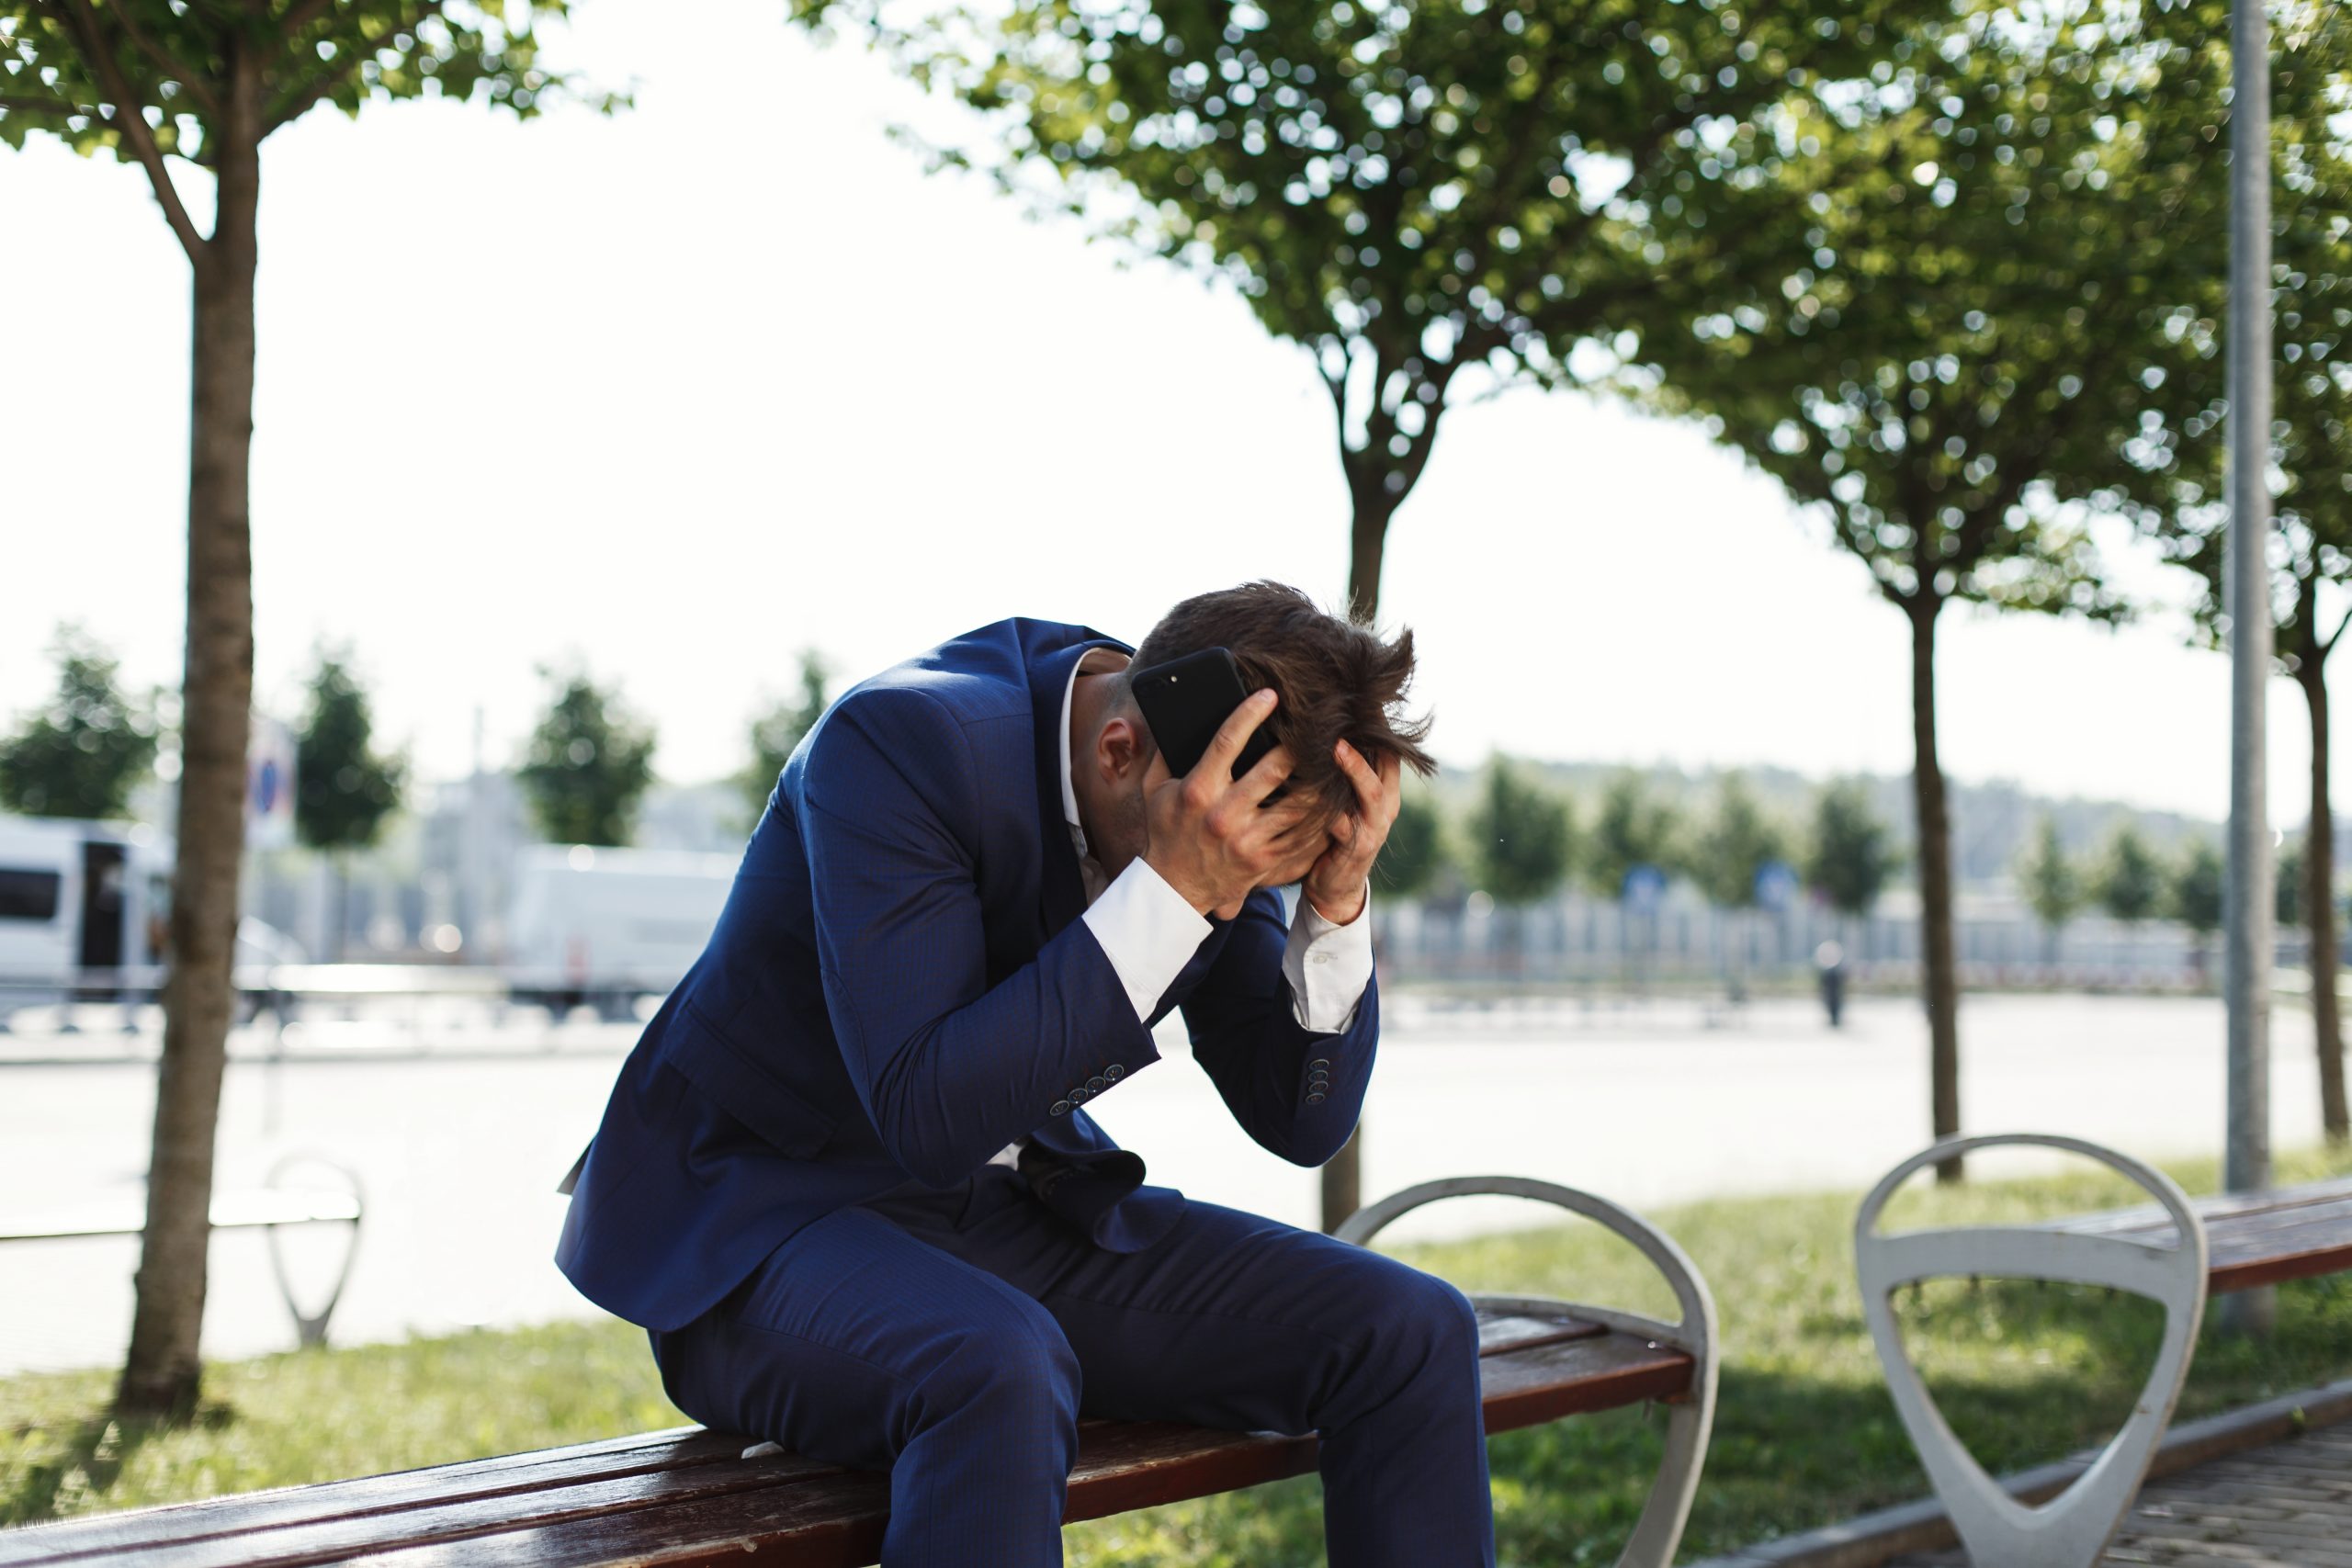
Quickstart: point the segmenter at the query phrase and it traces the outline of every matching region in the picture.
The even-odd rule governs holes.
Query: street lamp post
[[[2272,402],[2270,279],[2267,28],[2264,0],[2234,0],[2233,21],[2232,181],[2228,352],[2230,534],[2224,575],[2232,668],[2232,752],[2225,969],[2227,1078],[2224,1186],[2232,1192],[2256,1190],[2270,1184],[2268,998],[2275,957],[2272,846],[2267,822],[2265,696],[2272,654],[2273,625],[2267,547],[2271,525],[2267,476]],[[2276,1313],[2273,1292],[2266,1289],[2224,1297],[2224,1320],[2241,1332],[2266,1333]]]

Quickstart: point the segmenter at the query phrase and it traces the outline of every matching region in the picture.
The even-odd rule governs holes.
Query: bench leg
[[[1592,1221],[1631,1243],[1658,1269],[1675,1293],[1681,1320],[1671,1324],[1611,1309],[1521,1298],[1476,1298],[1480,1303],[1509,1310],[1565,1311],[1616,1331],[1639,1335],[1692,1356],[1693,1383],[1687,1398],[1670,1405],[1664,1457],[1647,1502],[1619,1562],[1619,1568],[1670,1568],[1692,1504],[1711,1436],[1718,1378],[1718,1337],[1715,1307],[1703,1279],[1676,1242],[1629,1211],[1597,1196],[1548,1182],[1511,1177],[1467,1177],[1430,1182],[1408,1188],[1355,1213],[1335,1232],[1340,1239],[1361,1245],[1401,1215],[1432,1201],[1468,1194],[1513,1196],[1553,1204]]]
[[[1938,1144],[1899,1165],[1868,1196],[1857,1215],[1854,1249],[1865,1314],[1899,1416],[1972,1561],[2014,1568],[2087,1568],[2099,1558],[2132,1502],[2186,1380],[2207,1292],[2208,1247],[2203,1224],[2176,1184],[2154,1168],[2103,1146],[2055,1134],[2003,1134],[1957,1138]],[[1895,1289],[1919,1280],[1959,1276],[2032,1280],[2105,1286],[2155,1299],[2166,1311],[2165,1337],[2133,1413],[2084,1473],[2060,1497],[2038,1508],[2015,1500],[1976,1462],[1947,1424],[1907,1355],[1890,1303]],[[1979,1226],[1881,1234],[1875,1225],[1885,1202],[1905,1181],[1928,1166],[1971,1150],[2017,1145],[2066,1150],[2106,1164],[2154,1194],[2177,1229],[2176,1246],[2036,1226]]]
[[[283,1300],[295,1325],[299,1348],[307,1348],[325,1346],[329,1323],[347,1283],[355,1260],[365,1199],[356,1173],[317,1156],[293,1155],[281,1159],[270,1171],[266,1185],[277,1190],[288,1171],[302,1166],[315,1166],[333,1173],[347,1190],[360,1211],[346,1221],[329,1221],[349,1224],[349,1235],[340,1268],[316,1313],[305,1313],[299,1301],[286,1264],[279,1238],[279,1224],[273,1223],[265,1227],[271,1268]]]

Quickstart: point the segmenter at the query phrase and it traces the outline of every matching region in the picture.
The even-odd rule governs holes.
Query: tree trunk
[[[1396,507],[1382,497],[1356,496],[1351,530],[1350,575],[1348,597],[1350,616],[1367,625],[1374,618],[1377,610],[1384,558],[1385,531]]]
[[[1914,784],[1921,899],[1924,995],[1931,1035],[1931,1109],[1933,1135],[1939,1141],[1961,1132],[1957,1021],[1958,999],[1949,821],[1945,784],[1937,751],[1933,659],[1935,625],[1941,602],[1923,587],[1919,596],[1905,605],[1912,626],[1915,757]],[[1955,1157],[1937,1164],[1937,1180],[1947,1185],[1962,1179],[1962,1162]]]
[[[188,1412],[198,1397],[217,1115],[232,1007],[232,965],[238,915],[253,655],[248,488],[254,364],[255,220],[258,192],[259,82],[251,60],[232,53],[220,137],[215,230],[194,272],[187,584],[182,774],[179,783],[169,969],[164,988],[165,1032],[158,1084],[143,1244],[137,1274],[134,1322],[117,1404],[127,1414]]]
[[[1360,494],[1355,496],[1351,532],[1349,615],[1356,621],[1369,625],[1376,616],[1386,527],[1395,506]],[[1320,1224],[1326,1235],[1333,1232],[1361,1207],[1361,1179],[1363,1130],[1362,1120],[1349,1140],[1320,1170]]]
[[[2347,1118],[2342,1032],[2337,982],[2337,942],[2333,897],[2335,846],[2330,792],[2328,705],[2324,675],[2324,651],[2307,643],[2299,661],[2297,679],[2307,699],[2311,740],[2311,795],[2305,849],[2305,900],[2309,943],[2309,961],[2324,1130],[2328,1143],[2342,1145],[2352,1134],[2352,1119]]]
[[[331,950],[334,963],[342,964],[347,956],[348,880],[348,856],[344,851],[330,852],[331,875],[334,900]]]

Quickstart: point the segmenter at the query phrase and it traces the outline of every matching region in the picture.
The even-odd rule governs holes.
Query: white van
[[[157,981],[169,903],[170,852],[149,829],[80,820],[0,816],[0,1014],[17,1005],[61,1000],[69,987],[84,992],[150,987]]]
[[[727,897],[740,857],[730,854],[539,844],[517,852],[505,924],[502,965],[514,1000],[549,1006],[560,1013],[591,1001],[609,1019],[629,1017],[639,998],[665,996],[701,953]]]

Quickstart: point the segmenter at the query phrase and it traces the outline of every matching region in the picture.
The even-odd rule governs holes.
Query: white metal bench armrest
[[[1353,1214],[1334,1234],[1360,1246],[1404,1213],[1442,1199],[1472,1195],[1513,1196],[1552,1204],[1589,1219],[1634,1245],[1663,1276],[1676,1296],[1680,1321],[1669,1323],[1619,1310],[1533,1298],[1476,1295],[1476,1304],[1499,1313],[1570,1314],[1688,1353],[1695,1364],[1688,1398],[1668,1406],[1668,1429],[1660,1471],[1634,1530],[1619,1560],[1619,1568],[1669,1568],[1685,1528],[1711,1437],[1718,1375],[1718,1339],[1715,1304],[1702,1277],[1677,1243],[1631,1212],[1595,1195],[1544,1181],[1513,1177],[1466,1177],[1427,1182],[1402,1190]]]

